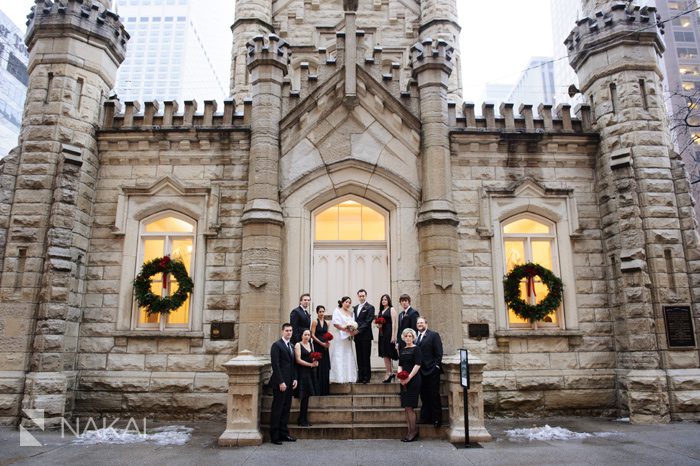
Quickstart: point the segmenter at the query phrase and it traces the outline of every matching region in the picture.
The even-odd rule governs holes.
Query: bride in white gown
[[[356,381],[357,377],[357,367],[352,340],[351,338],[353,334],[348,330],[348,324],[354,321],[353,314],[350,306],[352,300],[348,297],[343,297],[339,303],[340,307],[335,309],[331,323],[339,332],[339,338],[333,342],[330,349],[331,353],[330,357],[331,361],[330,383],[351,383]]]

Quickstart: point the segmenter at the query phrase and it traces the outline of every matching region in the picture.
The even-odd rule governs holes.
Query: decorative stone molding
[[[497,330],[494,334],[498,346],[504,351],[509,350],[511,340],[515,339],[532,338],[557,338],[566,337],[570,347],[576,347],[581,345],[583,340],[583,332],[578,330],[548,329],[539,329],[535,330],[529,329],[507,329],[505,330]]]

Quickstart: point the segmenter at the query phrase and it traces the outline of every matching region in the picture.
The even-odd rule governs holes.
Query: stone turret
[[[267,36],[256,36],[248,44],[248,66],[253,100],[251,110],[251,132],[248,197],[243,216],[243,251],[242,255],[240,319],[241,328],[239,350],[248,350],[257,355],[267,354],[270,345],[279,334],[281,294],[281,270],[283,220],[279,199],[279,125],[282,115],[282,85],[289,61],[287,43],[271,33]]]
[[[421,305],[431,321],[431,325],[442,334],[446,355],[461,347],[461,284],[458,256],[458,221],[453,202],[451,186],[444,181],[451,179],[450,164],[448,113],[448,82],[454,67],[452,46],[442,39],[434,40],[426,36],[422,41],[411,48],[411,64],[420,95],[420,109],[422,124],[421,145],[422,201],[418,216],[420,254]]]
[[[420,3],[421,12],[419,33],[421,38],[429,38],[442,40],[450,44],[453,48],[451,52],[452,58],[451,60],[454,65],[453,71],[450,75],[448,86],[448,99],[455,102],[462,102],[462,96],[461,63],[459,48],[461,27],[459,26],[457,8],[455,0],[422,0]]]
[[[47,424],[58,423],[61,416],[70,414],[76,375],[76,357],[85,265],[98,166],[96,134],[102,101],[113,85],[118,67],[124,59],[128,37],[117,15],[105,9],[111,2],[69,0],[61,2],[37,0],[29,19],[26,41],[30,53],[28,93],[20,136],[20,148],[14,200],[9,216],[10,227],[2,271],[2,302],[0,306],[0,328],[4,329],[0,346],[0,381],[6,382],[18,373],[10,383],[0,383],[0,387],[10,387],[12,402],[2,404],[0,416],[6,420],[20,415],[20,408],[44,410]]]
[[[247,48],[246,44],[255,37],[261,35],[265,36],[275,32],[272,23],[272,0],[236,0],[235,21],[232,27],[233,39],[230,88],[232,96],[239,105],[243,104],[245,98],[250,97],[251,85],[246,52]]]
[[[687,179],[679,176],[682,171],[679,159],[673,152],[662,93],[662,74],[659,60],[665,48],[655,26],[656,14],[654,7],[641,8],[633,3],[583,0],[584,15],[566,41],[570,62],[578,75],[582,92],[593,108],[595,129],[601,136],[599,155],[596,163],[598,200],[609,272],[608,280],[614,323],[620,408],[629,412],[632,422],[666,422],[679,411],[674,405],[672,372],[678,368],[698,368],[698,354],[669,349],[664,327],[663,308],[670,305],[694,305],[692,284],[696,282],[698,245]]]

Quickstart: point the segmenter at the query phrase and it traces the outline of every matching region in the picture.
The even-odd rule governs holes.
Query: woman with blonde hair
[[[421,375],[420,371],[422,360],[422,353],[420,348],[414,344],[416,337],[415,330],[408,328],[401,333],[401,337],[406,346],[401,349],[399,356],[398,372],[397,376],[401,385],[401,405],[405,410],[408,429],[407,434],[402,440],[402,442],[412,442],[418,439],[418,434],[415,409],[418,405],[418,401],[421,388]]]

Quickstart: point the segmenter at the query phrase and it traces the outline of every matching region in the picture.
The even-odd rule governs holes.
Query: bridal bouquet
[[[322,358],[322,354],[319,352],[313,351],[315,352],[310,353],[310,357],[312,361],[320,361]]]
[[[379,333],[382,334],[383,332],[383,327],[386,323],[386,319],[385,318],[380,316],[381,317],[377,317],[374,322],[378,329],[379,329]]]
[[[356,321],[352,320],[351,320],[346,324],[346,328],[349,332],[353,332],[357,330],[358,328],[358,324]]]

